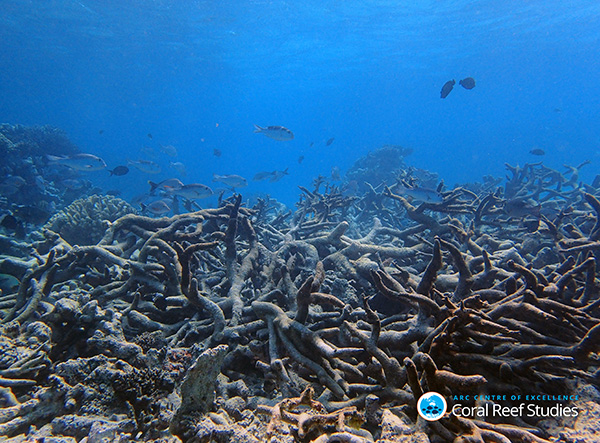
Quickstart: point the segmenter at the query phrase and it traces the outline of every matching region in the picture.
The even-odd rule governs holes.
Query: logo
[[[420,416],[427,421],[436,421],[443,417],[447,409],[447,403],[443,396],[435,392],[429,392],[422,395],[419,399],[417,405],[417,409]]]

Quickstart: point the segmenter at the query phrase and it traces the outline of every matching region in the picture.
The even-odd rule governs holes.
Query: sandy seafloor
[[[76,152],[56,131],[3,125],[0,141],[7,176],[22,176],[28,183],[43,178],[42,186],[27,186],[0,199],[2,216],[12,215],[26,229],[2,228],[0,266],[2,289],[0,300],[0,441],[75,442],[135,441],[188,442],[600,442],[599,364],[600,338],[600,298],[595,255],[600,248],[600,186],[579,182],[579,164],[562,173],[538,163],[507,166],[507,176],[439,190],[439,201],[417,201],[398,181],[433,188],[439,184],[434,173],[407,167],[401,147],[381,147],[356,163],[339,184],[323,178],[307,184],[293,211],[268,198],[251,205],[239,194],[222,196],[218,207],[164,217],[149,217],[118,197],[96,194],[93,189],[61,189],[40,158],[48,148],[68,154]],[[448,402],[448,412],[438,421],[425,421],[417,412],[417,399],[428,390],[440,393]],[[539,414],[494,414],[494,403],[502,408],[538,408]],[[475,413],[461,418],[450,411],[459,403]],[[34,207],[49,214],[50,220],[35,219]]]

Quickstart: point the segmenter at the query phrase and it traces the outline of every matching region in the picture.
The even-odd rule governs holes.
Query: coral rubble
[[[60,228],[43,231],[44,239],[32,244],[30,257],[20,253],[0,259],[0,270],[14,275],[20,282],[17,292],[1,294],[0,436],[58,437],[97,442],[104,434],[115,441],[270,442],[505,442],[594,441],[592,421],[599,418],[593,402],[599,385],[600,307],[595,253],[600,247],[600,205],[597,188],[580,188],[575,167],[566,176],[539,165],[508,166],[512,176],[502,190],[469,185],[441,192],[442,201],[420,203],[397,193],[393,183],[367,188],[363,195],[349,199],[332,186],[306,190],[292,218],[244,206],[238,194],[216,208],[156,219],[130,213],[107,221],[101,237],[72,237]],[[473,406],[483,406],[497,394],[510,395],[581,393],[581,418],[560,423],[541,417],[472,417],[447,414],[437,422],[425,422],[417,413],[417,399],[428,390],[444,395],[451,409],[462,396],[489,395]]]

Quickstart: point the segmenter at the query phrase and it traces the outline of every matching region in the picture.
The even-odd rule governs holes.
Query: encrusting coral
[[[511,169],[513,176],[504,190],[473,191],[467,186],[441,192],[442,201],[420,203],[397,193],[394,185],[370,190],[368,199],[338,200],[333,186],[302,200],[299,212],[292,218],[244,207],[240,195],[224,201],[218,208],[154,219],[130,213],[109,223],[107,229],[95,244],[77,245],[48,229],[25,267],[22,257],[0,259],[0,269],[12,269],[21,282],[17,293],[0,296],[2,335],[0,435],[63,436],[81,439],[101,435],[100,424],[112,437],[139,441],[244,442],[505,442],[594,441],[589,427],[561,434],[540,417],[505,418],[445,416],[436,422],[424,422],[415,409],[422,392],[441,392],[452,408],[456,396],[503,393],[507,395],[580,393],[591,399],[599,386],[600,314],[596,259],[600,234],[599,189],[579,190],[573,169],[564,177],[535,165]],[[594,409],[577,402],[585,416],[593,416]],[[538,208],[533,216],[522,207]]]

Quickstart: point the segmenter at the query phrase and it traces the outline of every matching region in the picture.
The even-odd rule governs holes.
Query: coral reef
[[[86,198],[78,199],[50,218],[50,219],[42,228],[58,233],[63,240],[73,245],[93,245],[102,239],[109,222],[112,222],[119,218],[137,211],[129,203],[113,196],[93,195]]]
[[[2,328],[0,435],[17,438],[73,438],[77,440],[227,442],[505,442],[594,441],[597,436],[600,336],[600,300],[595,252],[600,248],[600,189],[578,184],[576,167],[562,174],[537,164],[508,168],[511,174],[503,189],[464,186],[442,191],[441,201],[420,203],[398,193],[394,183],[378,183],[356,198],[347,198],[334,187],[317,181],[313,192],[306,189],[294,215],[243,206],[240,195],[222,201],[220,207],[156,219],[129,213],[109,223],[101,238],[92,244],[78,245],[49,230],[27,251],[14,244],[15,255],[0,259],[0,270],[19,279],[18,291],[0,295],[0,324]],[[417,414],[417,400],[428,390],[444,395],[450,409],[467,397],[482,396],[471,407],[497,404],[497,394],[509,397],[501,406],[515,406],[512,396],[564,396],[560,406],[580,408],[577,419],[557,421],[542,415],[511,417],[446,415],[437,421],[427,422]],[[549,403],[536,397],[529,404],[544,408]]]

